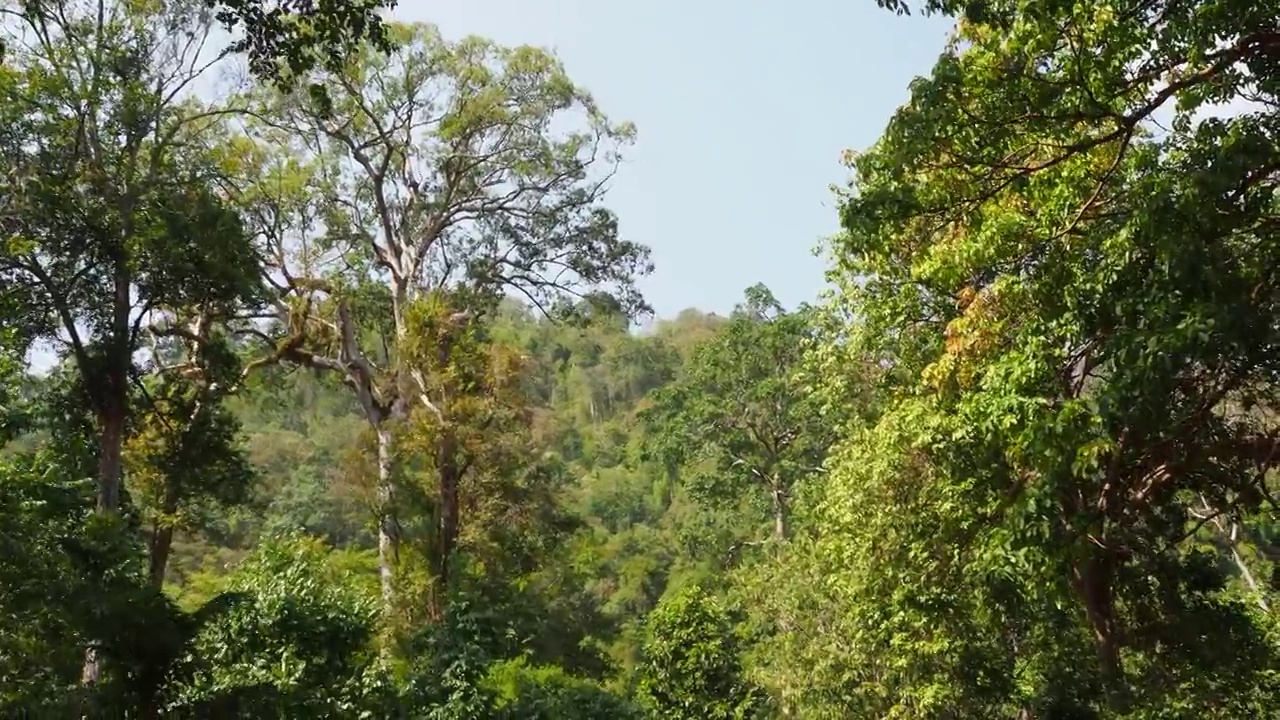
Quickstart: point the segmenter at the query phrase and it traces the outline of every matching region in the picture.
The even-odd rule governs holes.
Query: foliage
[[[1037,4],[984,3],[960,22],[955,40],[872,149],[854,159],[856,181],[842,208],[846,233],[833,246],[841,299],[858,312],[857,347],[890,369],[891,395],[879,420],[844,439],[818,517],[818,562],[842,570],[810,599],[830,609],[846,652],[813,675],[809,695],[855,715],[910,717],[971,716],[1244,717],[1273,691],[1268,672],[1280,650],[1266,636],[1261,589],[1210,521],[1220,515],[1245,528],[1258,523],[1274,464],[1275,298],[1274,176],[1276,152],[1270,71],[1274,9],[1250,3]],[[1209,104],[1253,97],[1265,104],[1230,119],[1198,119]],[[1152,133],[1157,110],[1173,115],[1167,133]],[[1214,536],[1227,551],[1208,551],[1196,539]]]
[[[623,720],[640,717],[639,712],[625,700],[614,695],[592,682],[573,677],[557,666],[530,666],[521,659],[496,664],[490,667],[484,683],[492,688],[495,697],[493,717],[502,718],[537,720],[616,718]]]
[[[69,477],[56,454],[44,451],[6,459],[0,466],[0,546],[0,702],[7,711],[59,714],[81,710],[117,714],[125,709],[145,707],[179,651],[188,628],[168,602],[146,580],[135,536],[119,518],[95,516],[93,483]],[[85,643],[92,639],[113,670],[90,692],[77,687]]]
[[[225,591],[196,612],[202,625],[170,682],[168,708],[172,712],[293,716],[300,713],[316,717],[351,716],[359,711],[372,712],[379,700],[373,675],[375,662],[376,606],[368,586],[335,566],[330,551],[314,541],[293,537],[266,538],[248,559],[225,579]]]
[[[217,19],[229,30],[240,31],[240,36],[230,48],[247,55],[251,69],[262,77],[283,84],[318,65],[337,69],[360,44],[368,43],[385,52],[391,50],[391,43],[378,12],[396,6],[396,0],[278,0],[269,4],[253,0],[203,0],[205,5],[215,10]]]
[[[812,329],[807,308],[787,314],[764,286],[757,286],[747,290],[747,300],[713,338],[698,346],[679,381],[660,394],[655,405],[645,412],[658,454],[668,462],[700,468],[688,481],[703,497],[735,499],[751,486],[762,490],[773,517],[776,539],[785,539],[794,490],[801,479],[819,472],[839,420],[826,416],[800,371]]]
[[[759,284],[727,318],[691,310],[637,332],[649,251],[621,235],[605,192],[635,129],[610,120],[550,52],[379,21],[387,2],[10,2],[0,91],[0,367],[0,712],[41,716],[498,717],[1128,718],[1267,718],[1280,700],[1280,537],[1276,389],[1280,366],[1276,3],[1221,0],[1089,3],[925,0],[910,9],[956,17],[954,37],[872,148],[846,156],[854,181],[840,196],[842,231],[827,242],[832,290],[822,305],[786,310]],[[192,97],[194,85],[241,52],[253,71],[235,97]],[[218,21],[238,35],[205,67],[199,50]],[[23,367],[34,348],[56,353],[47,375]]]
[[[643,666],[640,671],[639,698],[657,717],[685,719],[702,718],[708,719],[753,717],[755,712],[763,707],[763,695],[743,678],[738,646],[728,615],[717,600],[698,587],[690,587],[665,598],[647,619]]]

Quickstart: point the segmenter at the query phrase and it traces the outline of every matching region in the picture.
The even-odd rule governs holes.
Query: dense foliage
[[[842,232],[828,243],[830,294],[789,311],[759,285],[726,318],[691,310],[637,330],[649,250],[621,236],[606,191],[635,129],[608,117],[550,53],[379,20],[384,2],[48,2],[7,3],[0,91],[0,479],[0,713],[42,717],[811,718],[1265,718],[1280,704],[1280,430],[1275,399],[1280,375],[1280,96],[1280,4],[1239,0],[929,3],[913,9],[955,17],[954,37],[873,146],[846,158],[854,178],[840,194]],[[237,62],[254,71],[197,96],[191,88]],[[209,66],[202,50],[221,24],[234,33]]]

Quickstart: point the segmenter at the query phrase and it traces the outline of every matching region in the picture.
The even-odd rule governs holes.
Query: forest
[[[745,287],[735,310],[654,319],[639,286],[655,269],[647,247],[622,235],[607,193],[638,128],[609,115],[550,52],[391,20],[388,0],[0,0],[0,715],[37,718],[744,718],[1249,720],[1278,717],[1280,683],[1280,3],[1276,0],[877,0],[904,25],[927,13],[954,19],[949,42],[871,147],[844,153],[848,184],[836,189],[840,231],[822,243],[827,285],[814,302],[786,308],[763,283]]]

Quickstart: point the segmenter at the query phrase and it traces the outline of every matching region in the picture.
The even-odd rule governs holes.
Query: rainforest
[[[644,281],[662,268],[643,239],[627,236],[608,194],[641,128],[611,115],[553,52],[396,20],[387,0],[0,0],[0,715],[26,718],[260,718],[1262,720],[1280,709],[1280,10],[1278,0],[859,0],[905,28],[928,17],[952,23],[946,44],[871,145],[844,153],[845,184],[822,189],[841,229],[820,243],[827,281],[810,302],[785,305],[766,284],[744,281],[734,309],[654,316]]]

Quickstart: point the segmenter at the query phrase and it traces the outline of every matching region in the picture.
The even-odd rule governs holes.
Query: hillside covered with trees
[[[653,319],[637,282],[654,270],[648,248],[620,234],[607,189],[637,129],[608,115],[550,53],[382,19],[386,1],[249,3],[242,0],[13,0],[1,3],[0,174],[0,714],[22,717],[513,718],[1257,719],[1276,716],[1280,685],[1280,11],[1275,0],[931,1],[909,9],[953,16],[953,38],[872,147],[845,155],[851,179],[838,195],[842,231],[825,244],[829,289],[816,303],[785,308],[763,284],[747,287],[734,311]],[[910,13],[899,0],[879,0],[884,12]]]

